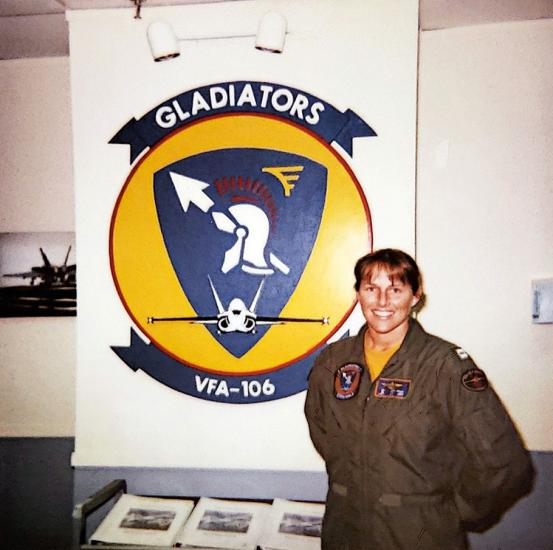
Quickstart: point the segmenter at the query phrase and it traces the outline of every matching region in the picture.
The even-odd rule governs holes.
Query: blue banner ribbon
[[[178,391],[207,400],[237,404],[253,403],[279,399],[295,394],[306,389],[308,375],[315,357],[326,344],[320,347],[307,356],[289,366],[264,374],[240,375],[220,375],[201,370],[187,364],[183,364],[162,352],[152,344],[146,344],[132,328],[130,346],[112,346],[112,350],[134,371],[141,370],[160,382]]]
[[[248,81],[236,81],[205,86],[184,92],[168,100],[151,110],[138,120],[134,118],[129,121],[115,134],[109,143],[130,145],[130,163],[134,162],[144,149],[151,147],[176,130],[196,121],[211,116],[232,113],[261,113],[288,120],[310,130],[328,143],[336,142],[352,157],[352,138],[377,136],[375,131],[350,109],[342,112],[326,102],[310,94],[291,87],[269,83]]]

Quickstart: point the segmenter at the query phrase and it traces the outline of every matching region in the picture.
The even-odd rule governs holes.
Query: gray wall
[[[70,466],[70,458],[74,445],[74,438],[0,438],[0,548],[7,550],[53,550],[69,548],[71,537],[71,513],[73,505],[73,471]]]
[[[80,502],[113,479],[122,478],[127,480],[128,492],[138,494],[173,496],[208,496],[230,498],[248,498],[271,499],[277,497],[308,500],[324,500],[327,480],[323,474],[308,472],[274,472],[261,470],[255,471],[127,468],[70,468],[70,458],[74,445],[74,438],[0,438],[0,547],[8,549],[56,550],[69,548],[71,541],[71,512],[74,503]],[[553,507],[553,452],[533,452],[532,456],[538,473],[535,488],[531,495],[512,509],[496,527],[481,535],[471,536],[473,550],[551,550],[553,546],[553,523],[550,518]],[[93,528],[100,520],[100,513],[89,523]]]

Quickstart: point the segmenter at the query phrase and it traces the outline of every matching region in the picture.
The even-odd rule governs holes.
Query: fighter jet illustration
[[[30,278],[30,284],[34,285],[37,280],[39,285],[43,286],[66,285],[76,285],[76,264],[67,264],[69,256],[71,250],[71,246],[69,246],[63,265],[52,265],[43,249],[39,247],[43,262],[43,266],[33,266],[29,272],[4,274],[3,277],[17,277],[25,279]]]
[[[148,317],[147,322],[152,323],[167,321],[182,321],[207,325],[212,324],[217,326],[217,330],[219,334],[237,332],[254,334],[258,325],[272,325],[283,324],[291,322],[302,323],[310,323],[329,324],[329,317],[317,318],[299,318],[277,317],[258,316],[255,312],[257,305],[265,280],[263,279],[260,284],[252,301],[251,305],[247,307],[242,299],[238,298],[234,298],[230,301],[227,309],[224,308],[210,277],[208,276],[210,286],[218,311],[216,316],[167,317]]]

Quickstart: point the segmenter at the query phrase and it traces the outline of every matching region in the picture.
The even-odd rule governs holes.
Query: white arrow
[[[184,212],[187,212],[190,204],[193,203],[205,213],[212,207],[214,203],[203,191],[205,188],[209,187],[209,184],[196,179],[181,175],[174,172],[170,172],[170,176],[178,196],[180,202]]]

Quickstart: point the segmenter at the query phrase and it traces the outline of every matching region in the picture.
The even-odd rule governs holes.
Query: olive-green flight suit
[[[329,479],[329,488],[322,536],[323,550],[458,550],[467,548],[465,530],[484,530],[519,498],[531,490],[533,475],[531,459],[503,405],[483,374],[463,350],[425,332],[417,321],[410,320],[409,330],[400,348],[391,358],[377,380],[371,381],[364,357],[364,328],[358,335],[329,345],[318,357],[311,372],[305,410],[313,443],[325,461]],[[349,362],[359,366],[358,385],[344,388],[336,380],[338,369]]]

